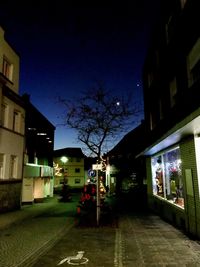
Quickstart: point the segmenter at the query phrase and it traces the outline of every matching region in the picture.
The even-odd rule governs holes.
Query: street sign
[[[102,163],[100,164],[93,164],[92,166],[93,170],[102,170]]]
[[[88,169],[88,176],[93,177],[97,176],[96,175],[96,170],[94,170],[90,169],[89,171]]]

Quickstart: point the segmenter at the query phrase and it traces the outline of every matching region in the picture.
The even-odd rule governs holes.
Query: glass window
[[[200,72],[199,74],[200,68],[200,38],[198,38],[198,39],[193,47],[190,52],[188,56],[188,81],[189,87],[193,85],[193,83],[199,80],[200,78]]]
[[[81,181],[80,178],[75,178],[75,184],[80,184]]]
[[[170,103],[171,107],[174,107],[176,103],[177,86],[177,84],[176,77],[174,77],[172,81],[171,79],[170,86]]]
[[[75,168],[75,173],[80,173],[80,168]]]
[[[184,208],[183,182],[182,177],[181,165],[180,150],[179,148],[175,148],[152,158],[152,174],[153,194],[156,195],[160,196],[166,199],[171,202],[176,204]]]
[[[0,153],[0,178],[1,180],[4,176],[4,154]]]
[[[163,164],[162,157],[160,154],[159,156],[152,158],[152,165],[153,183],[153,193],[155,194],[163,197],[164,196],[163,183]]]
[[[13,67],[11,63],[4,57],[3,60],[3,67],[2,71],[4,76],[10,80],[12,80],[12,71]]]
[[[170,16],[166,24],[166,39],[167,43],[169,43],[172,37],[174,29],[174,25],[173,18],[174,17]]]
[[[187,0],[180,0],[181,4],[181,8],[184,8],[185,4],[186,4]]]
[[[11,155],[10,162],[10,178],[17,178],[17,156]]]
[[[13,117],[13,130],[16,132],[20,132],[20,117],[19,112],[15,111],[14,110]]]
[[[8,105],[6,104],[2,104],[1,109],[2,113],[1,117],[2,116],[1,120],[2,118],[2,126],[4,127],[8,127]]]

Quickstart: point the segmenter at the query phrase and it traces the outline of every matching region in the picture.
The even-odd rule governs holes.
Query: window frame
[[[183,178],[181,158],[180,152],[180,148],[181,147],[177,146],[170,149],[164,151],[151,157],[152,187],[152,192],[154,196],[159,197],[183,209],[184,209],[184,195]],[[173,161],[167,160],[171,156],[175,160]]]
[[[5,166],[5,154],[1,153],[0,154],[0,179],[3,179],[4,178]]]
[[[8,58],[4,56],[3,58],[2,71],[3,75],[8,79],[11,81],[12,81],[13,71],[13,64],[11,64],[11,62],[7,59]]]
[[[17,171],[18,161],[18,157],[15,155],[11,155],[10,158],[10,178],[12,179],[16,179],[17,177]]]

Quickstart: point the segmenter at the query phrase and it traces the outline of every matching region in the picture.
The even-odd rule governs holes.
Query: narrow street
[[[29,210],[29,216],[23,218],[23,221],[19,221],[6,228],[1,229],[0,250],[0,266],[5,267],[16,266],[20,267],[63,266],[69,266],[71,265],[93,267],[105,267],[162,266],[170,267],[173,266],[200,266],[200,245],[198,241],[191,240],[183,233],[157,216],[146,212],[130,210],[130,205],[122,201],[120,205],[119,214],[114,210],[109,214],[105,214],[99,227],[96,227],[94,222],[90,221],[91,217],[84,221],[84,215],[79,221],[76,214],[76,207],[78,199],[78,195],[74,195],[72,203],[61,203],[55,200],[50,203],[44,203],[42,212],[41,203],[39,208],[35,205],[26,209]],[[34,217],[30,217],[30,209],[34,210]],[[6,216],[2,214],[0,220]]]

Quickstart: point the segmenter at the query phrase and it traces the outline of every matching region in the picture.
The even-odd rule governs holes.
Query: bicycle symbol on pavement
[[[70,256],[65,258],[58,263],[58,265],[61,265],[66,262],[71,265],[75,265],[86,264],[89,260],[87,258],[83,257],[84,251],[78,251],[76,256]]]

